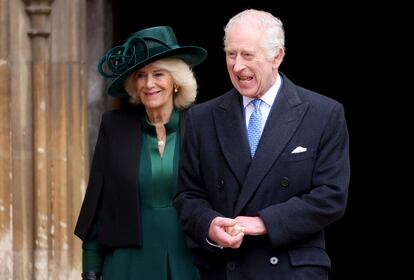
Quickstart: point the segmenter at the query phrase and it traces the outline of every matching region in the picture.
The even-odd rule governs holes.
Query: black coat
[[[283,83],[270,112],[254,158],[250,158],[241,95],[234,89],[222,96],[191,108],[187,114],[186,135],[181,155],[182,168],[179,177],[179,191],[174,201],[185,231],[193,241],[197,254],[196,263],[200,270],[202,279],[263,279],[310,279],[314,280],[325,279],[330,266],[330,260],[325,250],[324,228],[341,217],[345,211],[350,174],[348,134],[342,105],[331,99],[294,85],[289,79],[283,76]],[[245,236],[240,249],[219,249],[207,244],[206,239],[210,223],[217,216],[234,217],[239,216],[261,216],[266,226],[268,234],[260,236]],[[307,151],[291,153],[296,149]]]
[[[92,226],[99,207],[100,210],[98,240],[103,245],[118,247],[141,245],[140,215],[139,210],[140,209],[137,191],[139,163],[141,143],[141,120],[146,116],[143,106],[139,105],[125,110],[116,110],[105,112],[102,117],[98,138],[93,157],[88,185],[75,230],[77,236],[84,240]],[[184,135],[184,123],[185,109],[180,114],[180,138]]]

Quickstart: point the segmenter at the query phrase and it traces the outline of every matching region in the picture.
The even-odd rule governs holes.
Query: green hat
[[[207,51],[203,48],[195,46],[179,46],[173,30],[168,26],[158,26],[141,30],[131,35],[127,39],[122,45],[116,46],[109,50],[106,54],[101,57],[97,66],[100,74],[105,78],[114,79],[108,89],[108,94],[112,96],[123,96],[127,94],[123,86],[125,79],[136,70],[150,63],[163,58],[175,56],[182,59],[191,67],[195,66],[203,61],[207,56]]]

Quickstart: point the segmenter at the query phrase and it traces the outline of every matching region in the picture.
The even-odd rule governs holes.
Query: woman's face
[[[152,63],[141,68],[134,73],[135,83],[136,89],[138,94],[141,101],[147,109],[159,109],[166,106],[171,106],[173,103],[173,97],[174,81],[171,74],[167,71],[159,68]]]

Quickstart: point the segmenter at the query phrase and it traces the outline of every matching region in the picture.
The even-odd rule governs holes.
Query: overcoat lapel
[[[219,144],[227,162],[240,184],[242,185],[249,165],[251,161],[249,151],[243,112],[239,93],[233,89],[223,100],[221,104],[213,110],[214,123],[215,123]]]
[[[137,189],[135,185],[137,176],[139,160],[140,156],[141,138],[141,118],[144,116],[145,112],[144,110],[138,107],[133,109],[127,110],[122,114],[123,118],[116,124],[119,126],[123,126],[122,130],[120,130],[119,137],[119,143],[120,147],[118,151],[120,155],[118,155],[124,159],[125,165],[119,166],[120,170],[118,172],[122,173],[125,172],[124,176],[132,183],[133,182],[134,191]]]
[[[273,105],[267,121],[254,158],[251,161],[250,167],[243,183],[239,197],[235,205],[234,216],[238,215],[255,192],[260,183],[279,156],[299,125],[308,107],[308,103],[302,103],[296,93],[294,86],[286,79],[284,79],[284,86],[278,94],[276,99]]]

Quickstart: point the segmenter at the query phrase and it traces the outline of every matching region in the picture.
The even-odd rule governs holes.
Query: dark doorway
[[[225,65],[222,40],[224,35],[223,28],[231,16],[245,8],[253,8],[266,10],[281,18],[284,23],[286,35],[286,57],[280,69],[294,81],[303,86],[335,98],[342,102],[346,102],[348,97],[344,88],[341,92],[336,85],[344,83],[339,71],[334,71],[345,65],[350,55],[345,50],[346,39],[345,35],[347,26],[344,17],[340,15],[346,8],[339,5],[335,8],[324,5],[324,12],[315,4],[288,4],[281,3],[273,4],[263,0],[249,1],[226,1],[223,6],[217,6],[204,2],[191,2],[191,4],[184,4],[178,1],[152,3],[148,1],[118,0],[113,2],[114,20],[114,44],[119,44],[129,35],[140,29],[156,25],[170,25],[175,31],[179,44],[186,45],[196,44],[202,46],[208,50],[209,54],[208,59],[194,69],[199,78],[200,90],[199,102],[220,95],[231,88]]]

